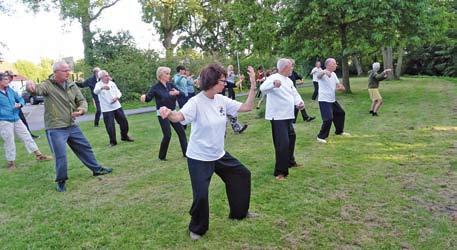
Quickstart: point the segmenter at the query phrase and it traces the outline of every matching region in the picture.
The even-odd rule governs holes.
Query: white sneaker
[[[344,136],[349,136],[347,137],[351,136],[351,134],[346,132],[344,132],[339,135]]]
[[[324,144],[328,142],[324,139],[322,139],[318,137],[316,138],[319,143],[324,143]]]
[[[202,236],[192,232],[193,231],[189,231],[189,235],[191,239],[191,240],[195,241],[201,239]]]

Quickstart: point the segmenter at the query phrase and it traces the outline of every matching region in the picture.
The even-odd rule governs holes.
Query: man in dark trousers
[[[83,83],[78,86],[81,87],[88,87],[90,88],[94,103],[95,103],[96,108],[96,112],[94,120],[94,126],[97,127],[99,126],[99,122],[101,114],[100,102],[99,101],[98,95],[94,94],[94,90],[95,86],[98,81],[98,77],[97,76],[100,69],[99,67],[95,67],[93,70],[93,74],[92,77],[86,79]]]
[[[296,62],[292,59],[289,60],[291,61],[293,66],[291,75],[289,77],[292,81],[295,88],[296,88],[296,84],[297,80],[302,80],[302,76],[300,76],[294,69],[295,63]],[[315,117],[313,116],[309,116],[307,113],[305,108],[304,108],[300,110],[302,117],[304,121],[309,122],[315,119]],[[294,113],[294,119],[293,124],[297,123],[296,122],[299,110],[295,106]]]

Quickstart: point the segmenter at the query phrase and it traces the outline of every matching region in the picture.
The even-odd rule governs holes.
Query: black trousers
[[[21,120],[24,124],[29,132],[30,134],[31,132],[31,131],[27,122],[25,116],[22,111],[22,109],[19,109],[19,116]]]
[[[123,110],[124,109],[120,108],[115,110],[107,112],[103,112],[103,117],[105,125],[105,127],[109,136],[110,142],[111,143],[115,144],[117,143],[116,136],[115,121],[119,124],[121,132],[121,139],[125,139],[128,138],[129,125]]]
[[[334,103],[324,102],[319,102],[319,105],[323,122],[318,137],[322,139],[326,139],[329,135],[332,123],[332,121],[336,129],[335,133],[340,134],[344,132],[345,112],[336,100]]]
[[[228,97],[231,99],[235,100],[235,95],[234,86],[233,88],[234,84],[232,83],[227,83],[231,85],[227,87],[228,93]]]
[[[275,149],[275,156],[276,160],[275,163],[274,176],[282,175],[287,176],[289,167],[296,164],[294,156],[294,150],[295,146],[296,136],[294,129],[292,125],[293,119],[286,120],[271,120],[272,132],[273,141]]]
[[[94,121],[94,126],[98,126],[99,124],[99,122],[101,114],[101,109],[99,101],[96,101],[94,100],[96,108],[96,111]]]
[[[171,125],[177,134],[180,142],[180,143],[183,156],[185,156],[187,148],[187,140],[184,128],[182,124],[178,122],[178,123],[171,122],[167,119],[162,119],[159,115],[158,117],[159,123],[161,127],[163,135],[163,136],[160,147],[159,154],[159,159],[163,160],[166,159],[167,152],[171,138]]]
[[[307,113],[305,108],[302,109],[302,110],[298,110],[295,106],[294,111],[294,118],[293,123],[297,123],[296,122],[298,115],[299,111],[300,111],[301,114],[304,121],[306,121],[309,117],[309,115]]]
[[[314,90],[312,97],[312,100],[316,100],[316,99],[318,95],[318,91],[319,87],[318,82],[314,81],[313,80]]]
[[[193,202],[190,210],[191,220],[189,226],[189,230],[197,234],[201,235],[205,234],[209,227],[209,209],[208,190],[212,176],[214,172],[220,177],[225,184],[226,188],[226,192],[230,209],[229,219],[242,219],[246,217],[249,209],[250,201],[251,177],[251,172],[242,164],[227,152],[222,158],[214,161],[201,161],[189,158],[187,160],[189,173],[191,180],[193,195]]]

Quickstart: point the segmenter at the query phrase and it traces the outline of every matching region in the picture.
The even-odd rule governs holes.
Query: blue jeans
[[[56,176],[56,182],[61,182],[68,179],[67,172],[67,165],[66,143],[68,145],[84,165],[94,172],[100,171],[101,167],[96,160],[91,146],[78,126],[74,125],[69,127],[52,129],[47,129],[46,132],[47,139],[55,160]]]

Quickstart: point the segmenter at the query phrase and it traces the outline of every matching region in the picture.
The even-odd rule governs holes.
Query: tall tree
[[[142,6],[143,14],[143,19],[145,22],[152,23],[153,25],[159,33],[163,45],[166,51],[166,58],[169,59],[173,56],[173,51],[182,41],[186,39],[186,36],[180,32],[183,27],[186,23],[191,12],[190,6],[195,6],[196,1],[192,0],[139,0]],[[176,42],[172,41],[176,36]]]
[[[62,19],[71,21],[76,20],[81,24],[82,32],[82,40],[84,47],[84,56],[86,64],[94,67],[93,48],[93,39],[94,33],[91,29],[91,24],[101,15],[104,10],[113,6],[121,0],[46,0],[42,1],[38,0],[23,0],[23,2],[29,5],[32,9],[36,11],[43,7],[45,9],[49,8],[49,6],[58,8]]]

